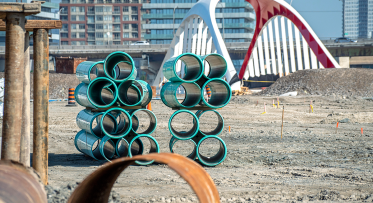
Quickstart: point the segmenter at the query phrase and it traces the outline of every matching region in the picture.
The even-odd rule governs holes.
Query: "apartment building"
[[[353,39],[364,38],[373,38],[373,0],[343,0],[343,31],[342,35]]]
[[[59,4],[60,0],[43,0],[44,2],[41,6],[41,12],[35,15],[26,16],[26,19],[33,20],[59,20],[59,12],[58,14]],[[52,45],[58,45],[59,43],[59,30],[57,29],[56,29],[49,30],[50,37],[49,40],[49,44]],[[5,32],[0,32],[0,46],[5,46]],[[17,2],[17,0],[0,0],[0,2]],[[24,2],[31,3],[32,0],[28,0]],[[32,46],[32,38],[30,42]]]
[[[60,18],[63,24],[61,31],[61,45],[118,45],[122,44],[127,45],[133,42],[143,40],[144,38],[142,33],[144,33],[141,28],[141,15],[143,11],[141,8],[141,0],[62,0],[60,7]]]
[[[176,31],[185,15],[189,10],[198,0],[149,0],[143,3],[143,8],[147,13],[143,15],[143,19],[147,22],[141,27],[146,30],[145,39],[152,44],[170,44],[173,38],[173,30]],[[216,20],[225,41],[226,42],[249,42],[252,38],[255,26],[255,15],[252,6],[244,0],[221,0],[218,4],[216,10]]]

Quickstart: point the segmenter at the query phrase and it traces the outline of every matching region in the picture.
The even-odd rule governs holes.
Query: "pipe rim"
[[[114,52],[113,52],[106,57],[104,64],[104,71],[106,76],[112,80],[116,82],[123,82],[131,78],[134,74],[134,72],[136,68],[134,64],[135,64],[131,56],[128,54],[124,52],[120,51],[116,51]],[[118,54],[121,54],[126,56],[130,61],[126,63],[128,63],[132,66],[131,73],[127,78],[121,79],[117,79],[113,77],[108,73],[107,68],[107,64],[109,60],[110,62],[110,58]],[[115,64],[114,67],[119,63],[121,63],[119,62]],[[123,61],[122,62],[126,62],[124,61]],[[114,71],[114,68],[113,69]]]
[[[201,98],[201,94],[199,94],[201,91],[201,87],[200,89],[199,85],[194,82],[189,83],[181,82],[168,82],[162,87],[161,92],[161,99],[163,103],[167,106],[171,108],[178,107],[191,108],[195,106],[200,102]],[[190,105],[185,105],[183,104],[185,101],[190,101],[190,99],[188,100],[188,92],[186,87],[193,84],[198,90],[199,98],[194,100],[196,101]],[[181,85],[184,89],[185,93],[185,97],[181,103],[178,101],[177,96],[177,90]],[[174,101],[171,100],[171,103],[177,102],[177,104],[172,105],[168,103],[167,102],[167,97],[166,98],[165,91],[168,90],[168,89],[173,91],[173,98],[172,98]],[[195,92],[192,91],[191,95],[194,96],[198,94],[196,94],[194,95]],[[172,96],[170,95],[166,95],[168,96]]]
[[[200,118],[204,113],[209,112],[210,112],[210,111],[215,113],[218,117],[218,124],[215,129],[209,132],[205,132],[199,129],[199,132],[204,136],[208,136],[213,135],[217,136],[223,131],[224,127],[224,120],[221,114],[217,111],[213,109],[209,110],[200,110],[196,112],[196,116],[197,116],[199,120]],[[219,125],[219,121],[221,121],[221,129],[219,130],[215,130],[218,129]],[[219,131],[214,133],[213,133],[214,131]]]
[[[198,161],[200,161],[203,165],[208,166],[214,166],[218,165],[224,161],[226,157],[227,153],[227,148],[225,143],[220,137],[216,136],[205,136],[198,142],[197,151],[197,155]],[[199,150],[201,143],[207,139],[216,139],[220,142],[220,146],[219,150],[216,154],[208,158],[213,158],[218,155],[221,151],[221,147],[223,147],[224,152],[223,150],[224,155],[217,161],[213,162],[206,162],[207,157],[206,159],[203,155],[200,155]]]
[[[195,82],[201,78],[204,72],[204,68],[202,60],[196,54],[190,53],[184,53],[178,56],[177,56],[173,62],[173,68],[172,70],[174,75],[176,76],[177,80],[172,82],[177,82],[190,83]],[[185,56],[189,56],[193,57],[197,60],[200,65],[200,67],[198,77],[191,80],[185,80],[179,76],[177,75],[175,66],[180,59],[181,58]],[[186,63],[185,66],[186,67],[187,67]],[[184,69],[187,70],[187,69],[188,68]]]
[[[155,152],[151,152],[151,151],[148,153],[159,153],[159,145],[155,138],[147,134],[140,134],[136,136],[131,140],[131,141],[129,145],[129,153],[128,151],[129,157],[133,158],[132,157],[132,155],[131,150],[130,150],[133,143],[136,139],[139,139],[141,141],[139,138],[143,137],[148,138],[150,142],[153,141],[155,145],[156,148],[155,149],[156,151]],[[151,161],[135,161],[136,164],[141,165],[148,165],[153,163],[155,161],[153,160]]]
[[[101,120],[100,124],[101,128],[105,135],[113,139],[119,139],[124,137],[129,133],[132,128],[132,121],[131,117],[128,112],[123,109],[119,108],[115,107],[117,108],[112,108],[106,111],[101,118]],[[124,113],[124,115],[126,115],[129,121],[128,122],[128,128],[122,133],[118,135],[113,135],[107,132],[104,127],[103,124],[103,120],[107,114],[111,115],[110,112],[112,111],[119,111]],[[119,129],[115,130],[118,131],[118,130]]]
[[[111,80],[107,78],[101,77],[99,77],[90,82],[90,83],[87,88],[87,96],[90,103],[94,106],[98,108],[106,108],[111,106],[117,101],[118,93],[118,89],[116,84]],[[106,81],[110,83],[111,83],[111,85],[107,85],[106,87],[113,86],[115,91],[113,94],[114,98],[112,102],[106,105],[99,105],[92,101],[92,99],[90,95],[90,90],[93,84],[99,81]],[[101,92],[105,87],[102,87]],[[112,91],[111,89],[110,91]]]
[[[107,136],[106,136],[102,138],[99,143],[99,149],[101,156],[105,159],[110,162],[109,158],[110,159],[112,159],[114,157],[115,153],[115,145],[111,138]],[[114,150],[110,157],[106,157],[104,150],[105,146],[108,141],[109,141],[112,146],[113,146]]]
[[[104,112],[100,112],[96,114],[95,113],[94,118],[93,116],[90,122],[90,131],[91,131],[90,133],[98,138],[103,138],[95,134],[92,127],[93,121],[95,119],[99,116],[101,116],[99,115],[103,116]],[[113,129],[114,132],[117,127],[117,122],[115,122],[115,117],[109,113],[109,117],[110,115],[113,120],[114,120],[113,124],[114,122],[114,129],[114,131]],[[97,124],[96,128],[97,127],[99,126],[101,129],[101,119],[98,120],[100,120],[100,124]]]
[[[132,124],[131,132],[135,133],[136,135],[141,134],[149,134],[149,135],[153,133],[156,129],[157,123],[157,119],[154,113],[151,111],[147,109],[139,109],[132,111],[130,115],[131,115],[131,121],[133,116],[135,116],[138,121],[137,115],[136,117],[135,113],[143,111],[149,116],[150,120],[149,128],[142,132],[138,133],[136,132],[138,129],[138,125],[136,130],[133,130],[133,126],[134,127]],[[154,119],[154,123],[152,126],[152,117]],[[149,129],[150,127],[150,131]]]
[[[192,112],[188,110],[182,109],[183,110],[179,110],[173,113],[170,118],[168,123],[168,127],[171,134],[173,136],[178,139],[183,140],[187,140],[192,138],[196,135],[197,135],[199,127],[199,121],[197,116]],[[195,128],[195,130],[191,135],[183,137],[177,135],[172,131],[174,131],[172,127],[171,123],[174,117],[180,113],[187,113],[192,115],[195,120],[195,125],[192,127],[190,131],[194,129],[192,128]]]
[[[194,144],[194,148],[192,152],[187,156],[185,157],[191,158],[189,159],[195,160],[197,156],[196,152],[197,148],[197,145],[194,140],[190,139],[185,140],[181,140],[173,136],[174,137],[171,137],[169,144],[169,148],[171,153],[176,153],[173,151],[173,147],[176,142],[181,141],[190,141]]]
[[[142,91],[135,85],[133,83],[137,82],[135,81],[127,80],[127,81],[120,83],[120,85],[118,87],[118,98],[119,102],[125,106],[138,106],[143,100],[144,96],[144,92],[142,89]],[[138,96],[139,99],[140,97],[139,101],[134,104],[129,104],[124,101],[123,100],[121,96],[119,96],[119,93],[121,89],[125,84],[127,88],[126,88],[125,92],[127,93],[128,89],[132,87],[136,92]],[[124,96],[127,101],[128,101],[128,96],[126,93]],[[131,81],[132,85],[131,83],[130,85],[126,82],[130,82]]]
[[[203,78],[204,76],[207,80],[215,78],[222,78],[226,73],[228,69],[228,65],[225,59],[222,55],[215,53],[211,53],[203,56],[200,56],[202,61],[205,62],[205,61],[209,64],[210,68],[209,74],[206,76],[203,72]],[[225,70],[221,73],[220,74],[222,75],[218,76],[212,77],[209,76],[211,72],[211,67],[210,62],[206,59],[210,56],[215,56],[220,58],[224,61],[225,65]]]
[[[93,81],[92,80],[90,74],[90,73],[92,70],[92,68],[98,64],[104,64],[104,61],[99,61],[91,65],[90,69],[89,67],[88,76],[89,82]],[[95,75],[97,76],[96,72]]]
[[[219,108],[221,108],[225,106],[230,102],[232,95],[232,91],[229,85],[226,81],[223,80],[218,78],[213,78],[215,79],[211,79],[204,83],[202,87],[201,88],[201,99],[204,105],[208,106],[209,107],[214,109]],[[225,86],[228,91],[227,95],[228,97],[224,103],[220,105],[212,105],[208,102],[205,100],[204,95],[204,91],[203,91],[210,82],[216,82],[216,81],[220,82]],[[211,91],[212,92],[213,92],[213,88],[210,87]],[[211,93],[211,98],[213,97],[213,93]],[[209,102],[211,100],[210,98]]]

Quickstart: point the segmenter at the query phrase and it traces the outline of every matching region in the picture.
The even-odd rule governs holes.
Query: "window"
[[[123,12],[128,12],[129,10],[128,6],[124,6],[123,8]]]
[[[61,38],[68,38],[68,33],[61,33]]]
[[[68,7],[64,6],[63,6],[59,8],[61,9],[60,15],[61,14],[68,14]]]
[[[95,36],[95,34],[93,33],[88,33],[88,40],[94,40]]]
[[[79,29],[85,29],[85,24],[79,24]]]
[[[61,45],[68,45],[68,41],[61,41]]]
[[[95,20],[94,16],[88,16],[87,18],[87,22],[90,23],[94,23],[95,21]]]
[[[41,7],[41,11],[46,12],[51,12],[51,8]]]
[[[120,39],[120,33],[113,33],[113,38],[116,39]]]
[[[85,12],[85,7],[84,6],[81,6],[77,7],[79,12]]]
[[[103,33],[101,32],[96,32],[96,38],[103,38]]]
[[[103,12],[103,6],[96,6],[95,9],[96,12]]]
[[[77,41],[71,41],[71,45],[77,45]]]
[[[114,23],[115,22],[120,22],[120,16],[113,16]]]
[[[123,34],[123,38],[129,38],[129,33],[128,32],[124,32]]]
[[[138,38],[138,34],[136,33],[132,33],[132,38]]]
[[[105,6],[104,8],[104,12],[112,12],[112,7],[110,6]]]
[[[96,45],[104,45],[103,41],[96,41]]]
[[[132,6],[131,9],[132,13],[136,13],[137,14],[138,13],[138,9],[137,6]]]
[[[94,14],[94,8],[95,7],[92,6],[88,7],[88,14]]]
[[[96,21],[103,21],[103,16],[101,15],[96,15]]]
[[[120,7],[119,6],[115,6],[114,9],[114,14],[119,14],[120,12]]]
[[[96,24],[96,29],[98,30],[102,30],[103,28],[103,24]]]
[[[123,41],[123,45],[129,45],[130,41]]]
[[[73,6],[71,7],[70,8],[71,13],[72,12],[76,12],[76,8],[77,7]]]
[[[118,24],[114,24],[113,27],[113,31],[120,31],[120,25]]]
[[[79,38],[85,38],[85,32],[80,32],[79,34]]]
[[[112,21],[112,16],[110,15],[105,15],[104,17],[104,21]]]
[[[76,25],[78,24],[71,24],[71,29],[74,30],[76,29]]]
[[[114,41],[113,44],[116,45],[120,45],[120,41]]]
[[[60,20],[63,21],[68,21],[68,16],[66,16],[60,15]]]
[[[71,38],[77,38],[77,34],[74,32],[71,33]]]
[[[71,15],[70,19],[72,20],[70,21],[76,21],[76,15]]]
[[[138,16],[136,15],[137,16],[133,15],[132,16],[132,21],[137,21],[138,20]]]
[[[85,21],[85,16],[83,15],[79,15],[79,21]]]
[[[129,29],[129,24],[123,24],[123,29]]]
[[[61,31],[68,31],[68,24],[62,24],[62,27]]]
[[[112,24],[104,24],[104,29],[112,30]]]
[[[123,16],[122,20],[125,21],[129,21],[129,16],[127,15],[123,15]]]
[[[104,38],[110,38],[111,34],[111,32],[105,32],[104,34]]]

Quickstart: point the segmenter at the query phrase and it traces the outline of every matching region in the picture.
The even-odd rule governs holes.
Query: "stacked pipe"
[[[227,70],[227,64],[224,58],[218,54],[210,54],[203,56],[199,56],[192,53],[185,53],[175,57],[171,58],[163,65],[163,74],[169,81],[161,88],[161,100],[167,106],[176,110],[170,118],[168,125],[172,137],[169,144],[170,151],[174,153],[175,143],[181,141],[188,141],[194,144],[194,149],[187,157],[198,161],[202,164],[208,166],[215,166],[223,162],[226,156],[227,150],[226,146],[223,140],[218,136],[222,131],[224,127],[224,118],[215,110],[227,105],[231,98],[231,89],[228,83],[222,79]],[[192,116],[193,120],[193,127],[187,131],[177,130],[173,127],[173,122],[177,114],[188,114]],[[208,131],[204,131],[200,129],[200,120],[203,114],[208,112],[212,112],[217,116],[218,120],[217,124],[214,130]],[[201,151],[202,144],[208,140],[215,140],[220,143],[218,152],[214,155],[209,157],[202,154]],[[185,98],[180,102],[177,97],[177,89],[181,86],[185,91]],[[177,74],[177,70],[181,68],[185,74]],[[205,99],[205,94],[210,94],[207,99]],[[193,114],[192,109],[197,111]]]
[[[145,147],[141,139],[148,139],[150,144],[149,153],[155,152],[159,153],[159,146],[156,140],[150,135],[155,129],[158,121],[152,112],[145,108],[150,102],[152,98],[152,90],[147,82],[140,80],[136,80],[137,71],[133,60],[127,53],[118,51],[108,55],[104,61],[96,62],[86,61],[79,64],[76,71],[76,75],[81,82],[75,89],[75,100],[80,105],[87,108],[78,113],[76,120],[78,127],[82,130],[77,133],[74,143],[77,150],[97,160],[109,160],[119,157],[130,157],[144,153]],[[140,129],[140,119],[137,114],[144,112],[149,119],[150,123],[148,124],[146,129]],[[152,161],[136,161],[137,164],[142,165],[152,164]]]

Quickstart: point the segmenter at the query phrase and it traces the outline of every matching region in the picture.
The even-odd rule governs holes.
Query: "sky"
[[[308,23],[315,32],[320,39],[325,40],[330,38],[334,39],[342,36],[342,1],[338,0],[293,0],[292,5],[303,17]],[[284,0],[290,4],[291,0]]]

